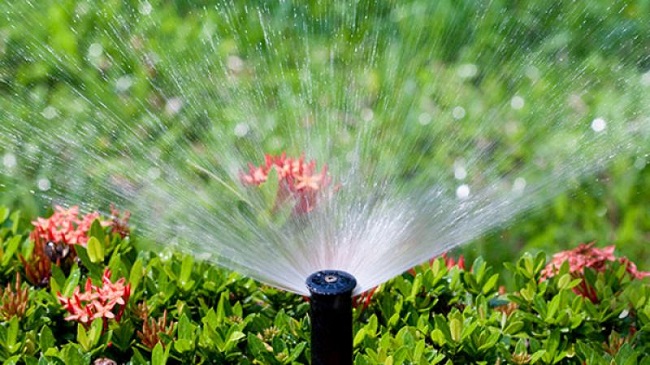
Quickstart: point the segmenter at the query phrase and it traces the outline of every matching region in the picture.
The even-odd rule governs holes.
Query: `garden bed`
[[[58,208],[51,217],[35,219],[0,207],[0,358],[5,364],[20,363],[99,364],[128,363],[285,364],[310,362],[308,302],[304,297],[289,294],[168,249],[153,252],[139,248],[137,232],[130,232],[128,215],[113,209],[111,217],[94,213],[82,215],[76,208]],[[591,243],[554,256],[549,263],[545,254],[523,255],[515,265],[505,265],[514,278],[512,288],[502,287],[499,275],[479,257],[471,264],[445,256],[405,273],[355,299],[354,322],[354,364],[452,364],[479,363],[552,364],[556,363],[621,364],[649,363],[650,292],[645,273],[638,270],[630,260],[616,256],[613,247],[598,248]]]

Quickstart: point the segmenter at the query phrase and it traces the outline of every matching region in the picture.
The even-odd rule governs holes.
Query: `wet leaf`
[[[93,236],[88,240],[87,245],[87,251],[89,259],[93,263],[99,263],[104,261],[104,244],[97,239],[97,238]]]

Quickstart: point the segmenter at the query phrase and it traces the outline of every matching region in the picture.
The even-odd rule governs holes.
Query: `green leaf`
[[[190,340],[186,339],[179,339],[175,341],[174,341],[173,345],[175,350],[181,353],[186,352],[192,351],[194,348],[194,342]]]
[[[482,292],[483,294],[487,294],[491,292],[493,290],[497,283],[499,276],[499,274],[494,274],[489,278],[483,286],[482,288]]]
[[[196,326],[192,324],[192,323],[186,314],[182,314],[178,322],[178,327],[177,334],[179,339],[192,340],[194,339],[194,333],[196,329]]]
[[[66,280],[65,276],[63,272],[59,267],[55,265],[51,265],[51,272],[50,283],[51,293],[55,296],[63,290],[61,289],[65,284]]]
[[[91,354],[83,351],[79,345],[73,343],[65,344],[60,352],[60,356],[66,365],[85,365],[90,363]]]
[[[306,342],[301,342],[301,343],[294,347],[294,348],[290,353],[287,363],[290,363],[296,361],[300,355],[304,350],[307,344]]]
[[[365,338],[366,336],[366,332],[365,328],[361,328],[361,329],[357,331],[356,335],[354,336],[353,343],[353,347],[359,347],[359,346]]]
[[[231,343],[236,343],[238,342],[246,336],[243,332],[239,331],[233,331],[230,335],[227,341]]]
[[[157,343],[152,352],[152,365],[165,365],[167,360],[166,352],[165,351],[161,343]]]
[[[21,350],[22,342],[18,340],[19,330],[19,321],[17,316],[13,316],[9,322],[9,326],[6,328],[6,332],[4,340],[4,344],[6,349],[11,356]]]
[[[4,206],[0,206],[0,224],[3,223],[8,218],[9,214],[10,213],[8,208]]]
[[[75,289],[73,288],[78,287],[81,274],[79,269],[77,265],[74,265],[71,270],[70,274],[67,279],[63,288],[62,293],[63,296],[70,297]]]
[[[94,279],[98,280],[102,277],[103,273],[103,265],[100,263],[96,263],[92,262],[90,258],[86,248],[80,245],[75,245],[75,251],[81,262],[86,269],[90,272],[90,276]]]
[[[252,333],[248,333],[247,340],[248,348],[251,353],[257,358],[263,357],[265,353],[269,353],[269,352],[263,341]]]
[[[151,362],[147,361],[137,348],[133,348],[133,355],[131,359],[131,364],[134,365],[149,365],[150,363]]]
[[[96,238],[98,240],[103,243],[105,242],[105,232],[104,228],[101,224],[99,219],[96,219],[92,222],[91,227],[89,232],[89,236],[92,237]]]
[[[187,291],[191,289],[194,285],[194,281],[190,280],[192,272],[193,265],[194,263],[193,259],[191,255],[184,255],[181,266],[181,270],[179,278],[181,288]]]
[[[447,343],[447,339],[445,338],[445,334],[440,330],[436,328],[432,331],[430,336],[432,341],[439,346],[442,346]]]
[[[134,263],[131,268],[129,276],[129,282],[131,285],[131,292],[134,293],[140,282],[142,278],[144,273],[143,266],[143,260],[139,257]]]
[[[41,329],[39,336],[39,344],[41,351],[44,351],[55,346],[56,342],[56,341],[53,335],[52,331],[48,325],[44,325]]]
[[[111,342],[119,351],[120,349],[123,353],[132,348],[131,341],[135,334],[135,328],[132,322],[125,315],[119,323],[112,328],[112,333]]]
[[[87,252],[91,262],[94,263],[99,263],[104,261],[104,244],[97,239],[98,238],[94,237],[90,237],[87,243]]]
[[[83,324],[79,323],[77,326],[77,343],[87,352],[91,350],[92,346],[90,345],[90,341],[88,337],[87,332]]]
[[[535,257],[534,272],[536,274],[540,272],[541,272],[546,265],[547,257],[545,252],[541,251],[540,250]]]
[[[498,341],[500,337],[500,333],[496,331],[495,331],[488,336],[479,347],[478,350],[480,351],[484,351],[492,348]]]
[[[460,320],[456,318],[452,318],[449,323],[450,332],[451,338],[454,342],[460,342],[461,338],[462,328],[462,324]]]
[[[102,318],[97,318],[92,321],[90,330],[88,332],[88,338],[90,342],[91,348],[96,346],[98,343],[102,335],[103,331],[103,323],[104,323]]]
[[[462,331],[461,341],[465,341],[468,337],[472,335],[478,326],[480,324],[476,321],[472,321],[470,325],[463,326]]]
[[[549,323],[555,323],[556,319],[556,314],[558,310],[559,309],[561,296],[559,294],[553,297],[553,298],[548,304],[547,312],[546,317],[546,322]]]
[[[546,350],[542,349],[538,351],[537,351],[531,355],[531,359],[529,363],[534,364],[539,360],[546,354]]]
[[[11,214],[10,219],[12,223],[12,228],[11,230],[14,235],[17,235],[18,233],[20,223],[21,213],[21,212],[22,211],[18,210]]]
[[[452,337],[450,331],[449,325],[446,318],[444,316],[440,315],[435,315],[434,318],[436,329],[441,332],[445,341],[446,342],[450,342],[452,341]]]
[[[524,322],[519,320],[511,322],[504,330],[504,333],[511,335],[514,335],[518,333],[524,326]]]
[[[0,246],[0,251],[2,259],[2,265],[5,266],[9,264],[18,248],[20,243],[22,242],[22,237],[21,235],[14,236],[6,242],[4,252],[2,252],[2,248]],[[1,244],[1,239],[0,242]]]
[[[227,292],[222,292],[219,301],[217,305],[216,313],[216,323],[213,325],[217,326],[221,324],[225,319],[227,315],[226,314],[226,309],[229,305],[229,293]]]

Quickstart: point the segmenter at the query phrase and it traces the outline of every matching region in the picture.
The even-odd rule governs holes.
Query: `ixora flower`
[[[102,277],[102,286],[94,286],[89,278],[86,282],[83,293],[79,285],[75,288],[71,297],[62,296],[59,292],[57,296],[60,302],[69,314],[64,320],[71,321],[73,320],[88,326],[94,319],[103,318],[105,326],[110,319],[120,320],[130,296],[130,284],[125,284],[125,278],[121,278],[114,283],[110,280],[111,272],[107,267]]]
[[[290,198],[295,198],[297,202],[293,212],[300,214],[307,213],[314,209],[316,204],[319,192],[329,185],[330,180],[327,174],[327,164],[318,172],[315,161],[306,162],[304,156],[296,158],[287,157],[285,152],[280,155],[276,156],[266,154],[264,162],[261,166],[256,166],[250,163],[248,172],[241,172],[240,177],[241,181],[247,185],[260,186],[268,180],[269,175],[273,169],[277,172],[277,176],[280,184],[276,199],[276,205],[284,202]]]
[[[605,271],[608,263],[617,261],[626,267],[626,271],[635,279],[641,279],[645,277],[650,276],[650,272],[644,272],[638,271],[636,265],[627,258],[622,256],[618,258],[614,255],[615,245],[609,246],[600,249],[594,246],[594,242],[586,244],[581,244],[574,249],[564,251],[554,254],[552,260],[547,265],[542,272],[542,279],[547,279],[555,276],[564,262],[569,262],[569,272],[573,274],[582,274],[585,268],[590,268],[599,272]]]
[[[95,212],[80,216],[78,206],[74,206],[68,209],[59,206],[55,206],[55,211],[52,216],[46,219],[40,217],[31,223],[36,227],[29,237],[36,242],[51,242],[55,244],[63,244],[72,245],[77,244],[86,245],[89,238],[88,233],[92,224],[96,219],[100,219],[102,226],[109,226],[112,222],[102,220],[99,213]]]
[[[574,288],[574,292],[579,295],[589,298],[593,303],[598,301],[596,290],[584,281],[584,272],[585,268],[589,268],[599,272],[603,272],[608,268],[608,264],[614,262],[618,262],[625,267],[628,274],[635,279],[640,279],[650,276],[650,272],[643,272],[638,270],[635,264],[625,257],[617,257],[614,255],[615,245],[608,246],[601,249],[594,247],[594,242],[586,244],[583,243],[574,249],[564,251],[554,254],[552,259],[542,271],[541,280],[546,280],[556,275],[565,261],[569,263],[569,273],[577,278],[583,278],[582,283]]]
[[[110,220],[105,219],[97,211],[81,216],[78,205],[67,209],[60,206],[55,206],[55,212],[48,218],[38,218],[32,222],[34,228],[29,237],[34,243],[34,249],[28,260],[21,256],[21,260],[25,268],[27,279],[35,285],[44,286],[48,284],[51,271],[51,262],[61,267],[64,262],[70,263],[75,256],[74,245],[86,246],[89,239],[89,232],[94,221],[98,219],[102,227],[111,227],[112,232],[119,235],[123,238],[129,235],[128,221],[130,217],[129,211],[121,212],[111,205],[111,215]]]

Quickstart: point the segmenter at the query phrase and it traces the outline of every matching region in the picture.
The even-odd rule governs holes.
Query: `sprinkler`
[[[306,279],[306,284],[310,292],[310,313],[312,330],[311,335],[311,355],[312,365],[345,365],[352,364],[353,335],[352,330],[352,292],[356,286],[356,279],[351,275],[345,272],[336,270],[322,270],[311,275]]]

